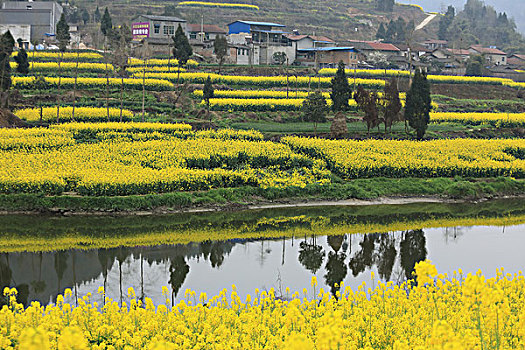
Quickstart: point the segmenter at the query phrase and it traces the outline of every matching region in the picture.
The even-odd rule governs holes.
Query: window
[[[175,32],[174,27],[175,26],[169,26],[165,25],[163,28],[163,31],[164,35],[174,35]]]
[[[155,34],[159,34],[160,32],[160,24],[154,24],[154,32]]]
[[[197,33],[193,32],[191,33],[190,34],[190,39],[195,39],[196,41],[197,37]]]

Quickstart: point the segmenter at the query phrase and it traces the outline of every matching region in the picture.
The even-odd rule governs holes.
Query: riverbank
[[[328,205],[403,204],[417,202],[476,201],[495,198],[525,196],[525,180],[508,178],[469,179],[457,178],[402,178],[398,179],[380,178],[362,179],[325,185],[309,185],[305,187],[271,188],[242,187],[193,192],[180,192],[127,196],[81,196],[74,194],[51,196],[40,194],[8,194],[0,195],[0,213],[54,213],[66,215],[77,214],[101,214],[105,213],[139,215],[192,211],[225,211],[274,207]]]

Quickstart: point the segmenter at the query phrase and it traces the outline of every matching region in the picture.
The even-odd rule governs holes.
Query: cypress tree
[[[98,6],[97,6],[93,16],[93,19],[95,23],[99,23],[101,19],[101,16],[100,11]]]
[[[57,24],[56,27],[56,37],[59,43],[59,48],[62,52],[66,51],[67,45],[69,44],[71,37],[69,31],[69,27],[66,20],[64,13],[62,13],[60,19]]]
[[[410,126],[416,130],[418,140],[422,140],[427,129],[430,118],[431,105],[430,84],[425,73],[418,69],[415,73],[412,84],[406,96],[405,114],[405,118],[409,123]]]
[[[203,99],[205,100],[207,107],[207,113],[209,119],[210,103],[210,99],[214,97],[214,89],[211,80],[210,76],[208,75],[207,79],[204,85],[203,92]]]
[[[26,50],[22,47],[18,50],[18,54],[14,57],[14,59],[17,64],[17,69],[16,67],[17,72],[21,74],[26,75],[29,73],[29,67],[28,56]]]
[[[345,70],[345,65],[343,61],[340,61],[338,67],[336,74],[331,81],[332,92],[331,93],[332,105],[332,109],[334,112],[341,111],[346,111],[349,107],[349,99],[351,98],[352,92]]]
[[[383,23],[381,23],[376,34],[376,39],[380,39],[385,40],[386,38],[386,29]]]
[[[384,104],[384,114],[385,134],[388,128],[392,129],[391,128],[392,124],[396,121],[398,115],[402,108],[402,105],[399,97],[399,93],[397,85],[397,79],[393,78],[385,84],[384,92],[383,96]]]
[[[15,41],[11,34],[9,30],[0,36],[0,54],[1,74],[0,79],[1,99],[1,108],[8,108],[9,93],[9,89],[12,83],[11,77],[10,58],[14,48]]]
[[[179,66],[185,65],[190,57],[193,53],[190,43],[181,26],[179,25],[177,29],[173,38],[174,43],[173,54],[175,58],[179,61]]]
[[[100,29],[104,36],[108,36],[113,27],[112,22],[112,20],[107,7],[106,7],[103,15],[101,21]]]

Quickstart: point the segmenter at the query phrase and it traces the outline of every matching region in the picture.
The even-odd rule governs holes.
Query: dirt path
[[[426,18],[417,26],[416,25],[415,31],[420,30],[422,29],[432,21],[437,15],[438,14],[431,14]]]

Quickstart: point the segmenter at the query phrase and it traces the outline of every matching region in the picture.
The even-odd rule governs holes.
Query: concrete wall
[[[15,40],[15,42],[20,38],[25,42],[30,42],[31,34],[31,26],[29,25],[7,24],[0,24],[0,33],[3,34],[9,30]]]

